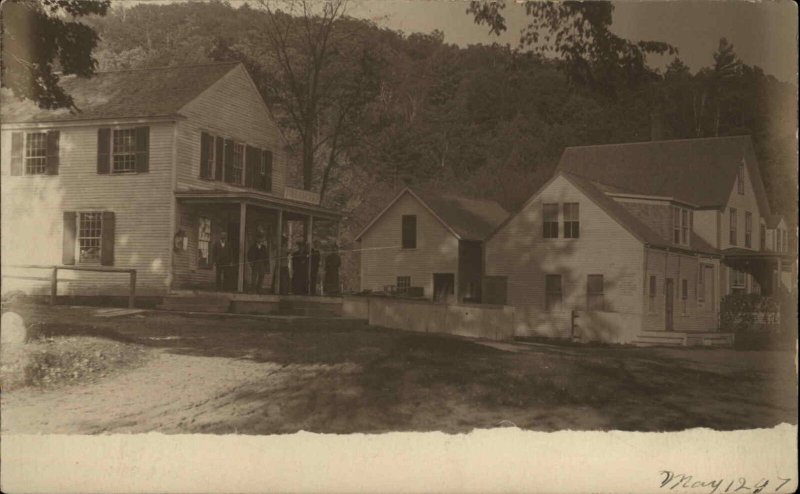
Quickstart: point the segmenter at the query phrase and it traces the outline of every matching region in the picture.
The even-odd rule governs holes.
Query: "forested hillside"
[[[342,231],[351,238],[400,186],[409,185],[456,190],[498,201],[512,211],[549,178],[565,146],[649,140],[654,133],[664,138],[680,138],[752,134],[773,208],[796,225],[796,87],[764,74],[759,68],[741,65],[727,41],[707,48],[715,63],[693,74],[678,58],[664,71],[651,71],[649,83],[602,92],[568,81],[558,62],[505,46],[478,45],[462,48],[444,43],[442,33],[408,34],[384,30],[369,22],[345,17],[333,26],[338,36],[333,69],[322,74],[342,96],[332,104],[351,104],[349,113],[342,112],[343,130],[330,140],[320,139],[321,151],[335,141],[336,153],[320,152],[313,179],[315,189],[323,188],[326,204],[344,209],[350,215]],[[226,60],[244,61],[271,107],[279,105],[281,96],[271,89],[285,83],[264,45],[268,13],[247,6],[233,8],[222,2],[118,7],[91,21],[102,39],[95,54],[102,70]],[[289,132],[298,158],[297,182],[301,181],[299,136]],[[276,118],[286,125],[285,114],[276,111]],[[464,23],[473,23],[473,17],[464,12]]]

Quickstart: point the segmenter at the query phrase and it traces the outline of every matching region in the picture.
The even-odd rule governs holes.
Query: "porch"
[[[793,260],[789,254],[767,251],[754,251],[738,248],[730,248],[723,251],[722,264],[729,267],[728,289],[725,293],[756,293],[765,296],[775,296],[792,290],[793,268]],[[744,274],[751,275],[753,283],[749,283]]]
[[[339,213],[319,206],[310,192],[297,190],[298,194],[281,198],[250,191],[179,191],[175,193],[177,204],[177,223],[174,241],[173,264],[170,292],[196,291],[198,296],[224,292],[242,294],[249,292],[278,295],[320,294],[325,252],[331,251],[338,235]],[[248,252],[255,247],[257,240],[262,240],[267,253],[259,261],[248,260]],[[225,247],[225,256],[217,256],[214,248]],[[312,248],[317,251],[313,264],[320,269],[312,268]],[[292,256],[303,259],[304,263],[292,262]],[[307,246],[307,250],[298,256],[303,245]],[[338,285],[335,290],[328,286],[328,292],[338,292]],[[329,241],[324,247],[320,241]]]

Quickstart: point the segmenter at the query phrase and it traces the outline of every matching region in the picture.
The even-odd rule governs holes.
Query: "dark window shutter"
[[[23,148],[24,136],[22,132],[12,132],[11,149],[11,159],[10,174],[13,176],[19,176],[23,175]]]
[[[245,186],[249,188],[256,188],[260,189],[260,153],[258,149],[248,145],[246,149],[245,178]]]
[[[208,179],[211,178],[211,172],[210,165],[208,161],[209,155],[209,147],[212,137],[208,134],[202,131],[201,135],[201,139],[200,143],[201,147],[200,154],[200,178]]]
[[[47,131],[47,175],[59,175],[59,159],[60,137],[60,132],[57,130]]]
[[[74,212],[65,211],[63,214],[63,233],[62,256],[62,264],[67,265],[74,265],[75,263],[76,222],[77,214]]]
[[[265,191],[270,192],[272,191],[272,178],[273,156],[271,151],[267,150],[262,150],[262,159],[265,164],[265,175],[263,176],[261,185]]]
[[[97,155],[97,174],[108,174],[110,171],[110,155],[111,133],[111,129],[107,128],[98,128]]]
[[[215,160],[215,179],[219,181],[223,181],[224,143],[223,138],[219,137],[216,137],[216,141]]]
[[[101,250],[101,265],[110,266],[114,264],[114,251],[115,229],[115,216],[113,212],[105,211],[102,214],[102,227]]]
[[[145,126],[146,127],[139,127],[135,129],[136,157],[136,169],[137,173],[145,173],[149,171],[149,127]]]
[[[232,169],[233,167],[233,162],[234,140],[225,139],[224,164],[224,180],[230,183],[232,179],[233,175]]]

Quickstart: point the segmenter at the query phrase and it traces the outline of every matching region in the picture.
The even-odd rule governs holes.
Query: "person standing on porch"
[[[308,251],[304,242],[297,242],[297,248],[292,256],[292,293],[296,295],[304,295],[308,293],[308,270],[309,266]]]
[[[267,247],[265,238],[260,235],[256,242],[249,248],[247,257],[250,264],[253,276],[251,291],[261,293],[264,278],[269,269],[269,251]]]
[[[325,271],[323,284],[324,292],[325,294],[334,295],[339,295],[339,270],[341,262],[341,259],[338,253],[338,245],[334,242],[330,253],[325,258]]]
[[[212,247],[212,257],[216,273],[216,287],[217,291],[224,291],[227,287],[230,278],[231,250],[229,242],[227,240],[227,233],[223,231],[220,233],[219,237],[214,243]]]

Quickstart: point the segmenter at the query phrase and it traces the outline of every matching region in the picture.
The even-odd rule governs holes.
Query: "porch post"
[[[240,219],[238,259],[238,285],[237,289],[240,293],[244,291],[245,260],[246,240],[245,232],[246,228],[246,217],[247,205],[243,200],[240,204]]]
[[[774,291],[773,295],[777,295],[780,293],[782,282],[782,260],[780,256],[777,259],[777,269],[776,278],[774,281]]]
[[[283,216],[283,210],[279,208],[278,213],[276,230],[276,256],[275,271],[273,275],[274,280],[273,285],[273,291],[275,295],[280,295],[280,287],[282,264],[283,264],[282,257],[284,254],[282,251],[282,238]]]
[[[307,252],[307,271],[306,269],[308,291],[308,295],[311,295],[314,291],[313,287],[311,287],[311,278],[310,274],[311,270],[311,254],[313,238],[312,230],[313,228],[313,216],[310,215],[306,217],[304,224],[304,233]]]

